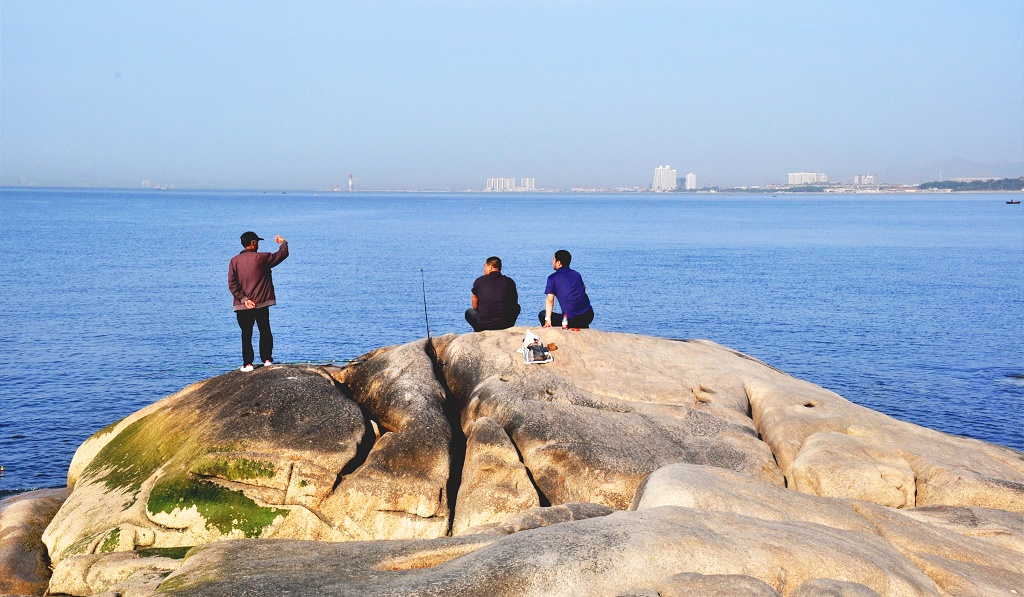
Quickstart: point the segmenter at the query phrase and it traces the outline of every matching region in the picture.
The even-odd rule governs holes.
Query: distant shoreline
[[[408,194],[471,194],[507,196],[566,194],[589,195],[652,195],[668,197],[719,195],[783,195],[795,197],[813,195],[846,196],[851,195],[900,195],[907,196],[930,195],[993,194],[1022,195],[1024,190],[957,190],[908,188],[864,191],[841,190],[831,191],[794,191],[782,189],[769,190],[753,189],[732,189],[689,191],[661,191],[622,189],[539,189],[531,191],[487,191],[480,189],[453,190],[449,189],[367,189],[354,191],[326,189],[256,189],[234,188],[193,188],[189,187],[173,188],[113,187],[81,186],[70,187],[23,185],[1,185],[0,192],[9,190],[70,191],[114,191],[163,193],[168,192],[204,192],[227,193],[234,192],[272,194],[302,194],[331,195],[399,193]]]

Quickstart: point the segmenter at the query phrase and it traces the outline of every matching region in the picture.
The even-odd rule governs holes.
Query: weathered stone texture
[[[986,535],[964,535],[958,529],[924,523],[910,511],[890,508],[863,501],[812,496],[780,488],[732,471],[677,463],[661,469],[647,479],[634,500],[634,509],[641,510],[671,506],[681,506],[708,511],[728,512],[773,521],[804,521],[855,534],[871,534],[877,536],[923,570],[944,591],[957,595],[966,578],[978,578],[981,586],[990,586],[989,590],[978,589],[977,595],[1004,593],[1024,584],[1024,551],[1014,549],[1011,542],[990,541]],[[1019,534],[1019,522],[1000,527],[993,520],[988,523],[990,534],[999,529],[1006,535]]]
[[[539,506],[538,494],[531,481],[525,467],[520,461],[518,452],[502,428],[489,418],[482,417],[472,422],[468,431],[466,456],[453,524],[453,534],[458,535],[473,527],[498,524],[511,515]]]
[[[675,507],[663,507],[639,512],[618,512],[607,516],[549,526],[494,539],[491,535],[470,535],[463,538],[407,542],[348,543],[340,544],[284,542],[222,542],[202,548],[162,585],[158,595],[207,595],[256,594],[267,588],[295,595],[407,595],[569,596],[616,595],[632,589],[650,587],[652,580],[689,572],[711,575],[738,574],[755,578],[785,596],[813,577],[845,578],[886,595],[940,595],[938,588],[921,570],[878,536],[848,533],[810,523],[764,521],[739,515]],[[489,538],[494,541],[447,560],[443,555],[457,541]],[[413,550],[439,553],[426,568]],[[406,566],[381,565],[396,560],[408,562]]]
[[[289,536],[289,530],[299,526],[303,538],[311,536],[307,524],[296,524],[296,519],[318,524],[313,536],[331,534],[331,529],[306,510],[318,493],[325,494],[343,467],[352,459],[366,432],[361,410],[337,388],[333,379],[316,367],[271,366],[249,373],[235,372],[194,384],[91,438],[75,458],[80,471],[73,491],[43,535],[53,563],[75,555],[150,547],[171,547],[200,544],[222,538],[253,536]],[[301,471],[310,493],[291,492],[297,499],[289,503],[288,494],[296,467]]]
[[[525,366],[515,349],[521,344],[522,330],[515,329],[441,338],[438,351],[449,386],[463,405],[463,429],[482,416],[496,421],[512,439],[539,490],[542,501],[553,505],[575,501],[590,501],[621,509],[627,507],[637,486],[647,474],[666,464],[682,461],[736,469],[780,484],[784,481],[767,446],[758,440],[739,379],[725,375],[706,350],[695,350],[687,343],[587,330],[579,332],[541,331],[542,340],[556,342],[555,362],[541,366]]]
[[[444,413],[445,391],[435,374],[433,361],[426,352],[426,342],[420,341],[384,350],[378,350],[363,358],[361,365],[332,372],[335,378],[347,387],[352,397],[363,409],[381,434],[357,469],[345,475],[332,493],[319,505],[318,512],[345,533],[347,539],[365,540],[376,539],[430,538],[443,536],[447,533],[449,512],[447,486],[449,475],[451,428]]]
[[[19,494],[0,501],[0,594],[23,594],[42,595],[46,590],[51,574],[46,548],[41,539],[41,535],[69,494],[71,489],[45,489]]]
[[[173,571],[181,567],[182,559],[160,556],[142,557],[134,550],[114,553],[82,555],[66,558],[56,565],[50,585],[50,594],[64,594],[79,597],[111,593],[125,597],[132,595],[152,595],[164,579]]]
[[[766,595],[838,597],[1024,594],[1024,455],[1010,449],[936,432],[884,416],[744,355],[707,341],[678,341],[597,331],[537,330],[545,342],[557,344],[554,363],[526,366],[518,353],[525,328],[422,340],[374,351],[345,367],[272,366],[249,373],[233,372],[190,386],[100,431],[81,446],[68,472],[73,491],[44,532],[22,524],[18,541],[44,540],[55,567],[49,590],[74,595],[270,595],[609,595]],[[0,509],[0,570],[35,569],[36,589],[46,582],[37,559],[23,567],[11,551],[9,507]]]
[[[707,575],[692,573],[682,573],[661,580],[656,583],[658,597],[690,597],[696,595],[704,597],[729,597],[742,595],[750,597],[780,597],[780,593],[764,582],[751,576],[723,574],[717,575]]]

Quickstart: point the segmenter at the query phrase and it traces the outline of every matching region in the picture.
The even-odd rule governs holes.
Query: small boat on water
[[[1022,202],[1019,200],[1012,200],[1012,199],[1006,201],[1006,204],[1019,204]]]

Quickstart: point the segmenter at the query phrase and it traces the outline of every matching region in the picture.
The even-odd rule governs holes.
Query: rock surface
[[[875,534],[924,571],[944,591],[950,594],[962,594],[966,579],[975,579],[974,595],[1005,594],[1024,585],[1024,552],[1020,525],[1024,517],[1015,514],[1007,521],[1001,512],[975,508],[966,509],[960,513],[961,524],[949,519],[943,527],[923,522],[931,513],[916,517],[914,511],[899,510],[857,500],[828,498],[806,495],[774,486],[732,471],[676,463],[656,471],[646,481],[634,500],[634,509],[641,510],[678,506],[707,511],[736,513],[768,521],[802,521],[844,531],[850,535]],[[988,533],[979,534],[974,531],[980,526],[987,527]]]
[[[449,525],[448,487],[451,440],[451,428],[444,412],[446,394],[434,371],[434,361],[427,355],[425,342],[421,341],[397,347],[376,351],[364,357],[361,365],[331,372],[335,378],[362,408],[376,432],[377,439],[368,452],[363,463],[342,477],[338,485],[319,507],[319,514],[344,531],[347,539],[368,539],[431,538],[445,535]]]
[[[473,527],[498,524],[511,515],[540,506],[539,498],[526,467],[520,460],[519,453],[503,428],[490,418],[482,417],[468,424],[466,457],[453,524],[453,534],[458,535]]]
[[[272,366],[248,374],[237,371],[190,386],[98,433],[82,446],[92,459],[76,457],[73,466],[79,471],[73,491],[43,535],[54,565],[69,556],[146,548],[191,546],[223,538],[289,536],[321,538],[332,530],[309,508],[330,492],[342,468],[354,457],[366,431],[360,408],[339,390],[331,377],[317,368]]]
[[[46,547],[41,540],[42,533],[70,493],[70,489],[45,489],[20,494],[0,501],[0,594],[23,594],[42,595],[47,588],[51,574]]]
[[[661,597],[688,597],[694,595],[699,595],[709,597],[727,597],[733,595],[745,595],[751,597],[778,597],[779,593],[770,586],[754,577],[741,575],[706,575],[691,573],[682,573],[661,580],[656,585],[656,593]]]
[[[518,352],[525,328],[416,341],[374,351],[345,367],[272,366],[249,373],[234,372],[188,387],[97,433],[81,446],[68,472],[73,491],[42,536],[55,566],[51,592],[78,595],[242,595],[668,595],[685,594],[876,595],[1024,595],[1024,456],[1014,450],[940,433],[889,418],[729,349],[706,341],[679,341],[594,331],[538,330],[544,342],[557,344],[552,364],[526,366]]]
[[[525,366],[520,355],[511,351],[521,344],[522,331],[510,330],[441,338],[438,353],[451,390],[463,405],[462,422],[464,429],[483,416],[500,424],[517,448],[536,485],[542,503],[595,502],[622,510],[629,505],[637,485],[647,474],[666,464],[683,461],[742,470],[771,482],[783,484],[783,478],[766,443],[759,441],[739,379],[711,366],[718,354],[693,367],[680,366],[682,358],[690,356],[685,343],[588,330],[580,332],[544,332],[544,339],[558,340],[554,363],[542,366]]]
[[[296,542],[274,543],[221,542],[199,549],[163,584],[157,594],[194,595],[262,594],[267,588],[296,595],[430,595],[553,596],[616,595],[632,589],[652,588],[661,580],[685,572],[709,575],[740,574],[754,578],[786,596],[809,580],[824,577],[856,582],[884,595],[940,595],[938,588],[922,570],[878,536],[847,533],[811,523],[764,521],[738,515],[676,507],[662,507],[644,511],[617,512],[604,517],[564,523],[512,534],[487,544],[453,544],[454,540],[485,539],[487,535],[417,542],[329,543],[301,544]]]
[[[141,552],[129,551],[85,555],[66,558],[57,564],[54,570],[49,589],[51,594],[88,595],[113,593],[125,597],[132,595],[152,595],[171,572],[179,568],[187,549],[147,549]]]

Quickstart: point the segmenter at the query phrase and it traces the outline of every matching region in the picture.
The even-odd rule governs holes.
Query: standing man
[[[475,331],[508,329],[514,325],[522,309],[518,302],[518,295],[515,281],[501,273],[502,263],[499,257],[493,256],[486,259],[483,269],[484,275],[476,279],[472,287],[471,308],[465,312],[465,318]]]
[[[557,250],[553,258],[552,265],[555,272],[548,276],[545,290],[546,296],[546,309],[538,314],[543,327],[561,326],[563,317],[568,318],[568,328],[588,328],[595,316],[581,276],[577,271],[569,268],[573,256],[566,250]],[[556,298],[564,313],[553,313],[554,302]]]
[[[242,252],[231,259],[228,274],[228,287],[234,298],[233,306],[242,336],[242,347],[243,365],[239,370],[248,372],[253,370],[254,354],[252,345],[253,327],[254,323],[258,326],[260,337],[259,347],[261,359],[266,367],[272,364],[273,339],[269,318],[269,307],[277,303],[272,278],[271,269],[286,259],[289,254],[287,241],[279,235],[274,238],[280,246],[276,253],[258,252],[259,241],[265,240],[252,231],[247,231],[241,235]]]

